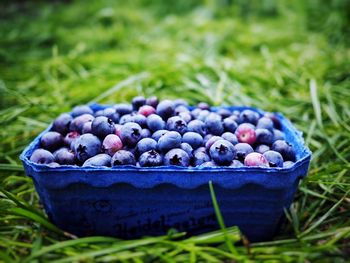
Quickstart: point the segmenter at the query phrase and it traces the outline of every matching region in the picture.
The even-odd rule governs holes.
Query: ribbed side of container
[[[64,189],[52,189],[44,190],[36,185],[37,189],[44,204],[47,214],[53,222],[63,229],[80,236],[91,235],[106,235],[127,238],[133,238],[145,235],[163,235],[171,228],[175,228],[180,231],[185,231],[192,235],[218,229],[218,225],[212,203],[208,185],[203,185],[194,189],[185,189],[169,184],[164,184],[148,189],[137,189],[133,186],[128,184],[117,184],[107,188],[98,188],[85,184],[76,183],[69,186]],[[261,186],[253,184],[248,184],[238,189],[226,189],[218,185],[214,185],[219,205],[227,226],[237,225],[251,241],[259,241],[271,239],[277,230],[278,223],[283,215],[283,208],[290,205],[297,183],[293,186],[286,189],[267,189]]]

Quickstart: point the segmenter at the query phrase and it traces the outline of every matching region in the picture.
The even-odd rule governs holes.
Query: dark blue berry
[[[277,129],[273,129],[273,141],[281,140],[285,140],[285,136],[283,132]]]
[[[187,143],[182,142],[184,143],[181,143],[180,148],[186,152],[189,156],[191,159],[193,155],[193,149],[191,145]]]
[[[207,150],[209,151],[210,148],[216,141],[221,140],[223,139],[219,136],[213,136],[209,138],[205,144],[206,151]]]
[[[96,117],[92,122],[91,130],[92,134],[93,134],[102,139],[108,135],[109,134],[114,134],[115,132],[115,126],[114,122],[106,117],[102,116],[98,116],[100,117]]]
[[[258,145],[255,149],[255,153],[256,152],[263,154],[265,152],[270,150],[270,147],[266,145],[262,144]]]
[[[63,137],[60,133],[52,131],[51,131],[42,135],[42,136],[40,139],[40,141],[41,147],[52,152],[53,151],[63,146]]]
[[[180,133],[180,134],[184,134],[187,130],[187,123],[182,119],[178,116],[176,116],[169,118],[167,121],[167,129],[171,131],[176,131]]]
[[[260,128],[255,130],[256,136],[256,143],[260,144],[264,144],[271,145],[273,142],[273,135],[269,130]]]
[[[210,156],[205,153],[200,151],[195,154],[194,155],[193,160],[194,166],[199,166],[206,162],[209,162],[210,160]]]
[[[102,111],[102,116],[104,116],[110,119],[115,123],[118,123],[120,118],[119,112],[118,114],[114,108],[107,108]]]
[[[199,120],[193,120],[189,122],[187,126],[189,132],[195,132],[201,135],[201,136],[205,136],[206,134],[206,127],[204,122]]]
[[[66,148],[61,148],[56,151],[55,151],[53,155],[54,155],[55,161],[56,162],[62,165],[71,165],[75,163],[75,154],[70,149]]]
[[[82,166],[84,167],[89,166],[103,166],[110,167],[111,165],[111,159],[112,159],[110,155],[101,153],[103,154],[98,154],[88,159],[84,162]]]
[[[246,123],[246,122],[250,123],[254,125],[256,125],[259,118],[259,114],[257,112],[247,109],[248,110],[243,110],[240,114],[239,118],[241,123]]]
[[[222,122],[221,116],[215,113],[210,113],[206,119],[205,122],[207,131],[212,134],[215,135],[220,135],[224,132],[224,128]]]
[[[283,158],[281,154],[279,152],[273,151],[269,150],[271,151],[266,151],[263,155],[268,162],[270,167],[283,167]]]
[[[137,143],[141,138],[141,132],[142,128],[137,123],[129,122],[131,123],[126,123],[121,127],[120,136],[121,139],[124,145],[133,146],[135,146]]]
[[[146,99],[146,105],[153,106],[151,107],[156,108],[159,102],[157,97],[153,96],[151,97]]]
[[[222,134],[221,137],[226,140],[233,144],[234,145],[238,143],[238,139],[237,139],[236,135],[230,132],[226,132]]]
[[[164,164],[167,165],[183,166],[185,167],[189,166],[190,162],[190,158],[189,156],[184,150],[180,149],[173,149],[166,153],[166,154],[164,158]]]
[[[95,117],[90,114],[83,114],[73,119],[70,124],[70,131],[76,131],[80,133],[82,133],[82,129],[85,123],[93,121]]]
[[[132,106],[134,111],[136,111],[142,106],[146,104],[146,99],[142,96],[136,96],[138,97],[134,97],[132,101]]]
[[[220,115],[222,118],[223,119],[228,118],[232,114],[230,110],[224,108],[220,108],[216,113]]]
[[[69,132],[69,128],[70,124],[73,119],[73,118],[70,114],[66,113],[63,113],[57,117],[53,123],[52,130],[60,133],[63,135],[64,135]]]
[[[148,151],[157,149],[157,141],[151,138],[142,138],[137,144],[136,148],[139,155],[143,154],[143,153]]]
[[[141,155],[139,159],[139,163],[141,167],[148,167],[161,166],[163,162],[163,157],[158,152],[154,150],[150,150],[150,151],[145,152]]]
[[[193,149],[197,149],[199,147],[203,145],[203,139],[201,135],[197,133],[193,132],[186,132],[183,136],[183,137],[182,141],[191,145]]]
[[[126,165],[135,165],[136,163],[135,157],[134,156],[130,151],[124,150],[118,150],[113,156],[111,160],[111,166]]]
[[[263,117],[259,119],[257,123],[256,128],[267,129],[271,131],[273,130],[274,126],[273,122],[270,118],[264,117]]]
[[[182,140],[181,136],[178,132],[174,131],[169,131],[159,138],[158,143],[158,150],[160,150],[162,152],[166,152],[170,150],[170,149],[179,148],[181,144],[181,140]]]
[[[166,120],[174,115],[174,112],[175,106],[173,102],[169,100],[162,100],[157,106],[156,110],[157,114],[163,118],[165,120]]]
[[[98,137],[97,137],[92,134],[87,133],[82,135],[74,140],[73,145],[74,152],[77,159],[81,162],[83,162],[88,159],[96,155],[101,152],[101,142]]]
[[[243,162],[246,156],[250,153],[254,152],[253,148],[248,144],[246,143],[239,143],[235,145],[234,144],[235,152],[235,159],[239,160],[239,161]]]
[[[229,117],[223,120],[223,124],[225,131],[233,133],[235,133],[236,129],[237,129],[238,125],[236,121]]]
[[[168,132],[168,130],[159,130],[155,132],[154,132],[152,136],[152,139],[156,140],[158,142],[159,140],[164,134]]]
[[[292,161],[294,162],[296,158],[295,155],[294,149],[293,149],[292,145],[283,140],[276,140],[272,145],[271,149],[280,153],[285,161]]]
[[[89,114],[92,115],[94,114],[92,109],[89,106],[85,105],[81,105],[74,107],[72,111],[72,116],[75,117],[85,114]]]
[[[54,162],[54,157],[52,153],[44,149],[36,149],[32,154],[30,158],[30,162],[31,161],[38,164],[48,164]]]
[[[147,117],[147,125],[149,129],[153,132],[164,129],[166,125],[165,121],[158,115],[154,114],[152,114]]]
[[[216,163],[220,165],[227,165],[231,163],[234,157],[235,153],[235,149],[233,145],[229,142],[225,140],[221,139],[221,140],[216,141],[210,148],[209,152],[211,157],[215,162]]]
[[[115,109],[117,113],[121,116],[128,114],[130,114],[132,111],[132,106],[128,104],[115,104],[113,108]]]

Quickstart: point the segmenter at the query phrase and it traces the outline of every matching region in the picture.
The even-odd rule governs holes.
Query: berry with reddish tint
[[[73,141],[81,135],[78,132],[74,131],[72,132],[70,132],[64,137],[63,142],[64,140],[64,145],[68,146],[67,147],[72,149],[71,146]]]
[[[156,108],[159,102],[157,97],[156,96],[152,96],[152,97],[146,99],[146,105],[153,106],[151,107]]]
[[[254,152],[247,155],[244,160],[244,165],[249,166],[265,167],[269,167],[269,164],[265,157],[262,154]]]
[[[102,149],[103,151],[111,156],[113,156],[118,150],[122,149],[123,145],[121,140],[117,135],[113,134],[108,134],[104,139],[102,143]]]
[[[138,111],[138,113],[142,115],[147,117],[148,116],[155,113],[156,112],[155,108],[152,108],[154,107],[147,105],[143,105],[145,106],[141,106]]]
[[[235,132],[235,134],[237,138],[240,143],[247,143],[251,145],[255,143],[256,139],[256,133],[253,125],[247,123],[243,123],[238,126]]]

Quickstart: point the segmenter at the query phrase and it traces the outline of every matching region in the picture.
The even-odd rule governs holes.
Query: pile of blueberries
[[[103,166],[112,167],[122,165],[134,165],[140,167],[150,167],[168,165],[191,167],[227,166],[236,167],[250,166],[271,167],[291,167],[296,159],[295,152],[291,144],[285,141],[285,135],[281,130],[281,124],[274,114],[266,112],[263,116],[252,110],[231,111],[223,107],[213,111],[207,103],[200,103],[192,109],[188,106],[187,102],[181,99],[160,101],[155,97],[146,98],[139,96],[133,99],[131,104],[119,104],[94,112],[90,107],[85,105],[75,107],[71,113],[62,113],[54,122],[51,130],[43,135],[40,140],[40,148],[35,150],[30,158],[31,162],[57,167],[61,165],[94,166]]]

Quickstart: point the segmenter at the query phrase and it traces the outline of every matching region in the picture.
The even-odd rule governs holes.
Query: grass
[[[350,4],[348,0],[328,1],[234,1],[224,0],[190,1],[180,0],[170,4],[165,1],[136,0],[138,1],[105,1],[27,2],[6,2],[0,12],[0,174],[0,262],[104,262],[108,261],[139,262],[253,261],[286,262],[347,262],[350,258],[350,75],[350,51],[349,46]],[[239,230],[233,226],[225,230],[184,239],[180,233],[129,241],[105,237],[74,238],[58,229],[47,220],[40,205],[31,180],[25,176],[18,156],[25,146],[61,112],[67,111],[74,105],[97,100],[104,103],[127,101],[136,94],[157,95],[162,98],[176,98],[180,95],[191,103],[205,101],[214,104],[250,105],[285,114],[304,134],[307,145],[314,151],[309,174],[302,183],[292,206],[286,212],[287,222],[273,241],[251,244],[240,240]],[[225,226],[218,212],[219,225]],[[214,188],[212,194],[215,201]]]

